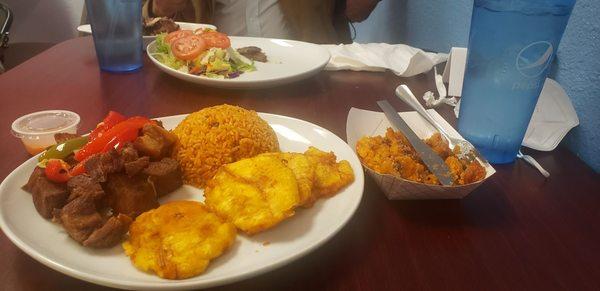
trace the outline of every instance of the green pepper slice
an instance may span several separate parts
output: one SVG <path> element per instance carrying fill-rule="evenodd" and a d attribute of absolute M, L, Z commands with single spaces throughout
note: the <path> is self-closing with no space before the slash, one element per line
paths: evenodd
<path fill-rule="evenodd" d="M 44 160 L 55 159 L 64 159 L 76 150 L 81 149 L 88 141 L 88 136 L 80 137 L 68 140 L 63 143 L 54 145 L 49 148 L 38 157 L 38 162 L 43 162 Z"/>

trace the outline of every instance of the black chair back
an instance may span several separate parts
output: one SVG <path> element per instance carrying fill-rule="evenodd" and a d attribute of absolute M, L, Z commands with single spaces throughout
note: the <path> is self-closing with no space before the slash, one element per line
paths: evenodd
<path fill-rule="evenodd" d="M 9 30 L 11 26 L 13 18 L 13 15 L 11 11 L 6 4 L 0 2 L 0 47 L 6 47 L 8 43 L 8 40 Z"/>

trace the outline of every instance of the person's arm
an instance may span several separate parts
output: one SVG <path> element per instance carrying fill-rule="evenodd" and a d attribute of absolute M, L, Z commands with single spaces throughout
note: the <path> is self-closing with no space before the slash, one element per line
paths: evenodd
<path fill-rule="evenodd" d="M 346 17 L 352 22 L 359 22 L 363 21 L 368 18 L 368 17 L 375 8 L 380 0 L 346 0 L 346 4 L 345 11 Z"/>

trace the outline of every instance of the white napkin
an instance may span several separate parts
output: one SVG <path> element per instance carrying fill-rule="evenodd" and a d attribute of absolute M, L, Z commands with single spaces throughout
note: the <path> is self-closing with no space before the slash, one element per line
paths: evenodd
<path fill-rule="evenodd" d="M 401 44 L 370 43 L 366 44 L 353 43 L 348 45 L 322 45 L 330 51 L 331 56 L 330 60 L 325 69 L 330 70 L 376 71 L 385 71 L 387 68 L 399 76 L 408 77 L 420 74 L 429 71 L 434 66 L 447 60 L 447 54 L 441 53 L 430 53 L 407 45 Z"/>

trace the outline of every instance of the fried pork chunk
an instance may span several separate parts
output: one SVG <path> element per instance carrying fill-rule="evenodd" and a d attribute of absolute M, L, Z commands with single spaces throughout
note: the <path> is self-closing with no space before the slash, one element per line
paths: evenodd
<path fill-rule="evenodd" d="M 32 195 L 34 205 L 38 213 L 45 218 L 51 218 L 55 209 L 60 209 L 67 203 L 67 199 L 69 195 L 67 188 L 64 184 L 55 183 L 46 178 L 44 173 L 44 169 L 36 167 L 29 179 L 26 185 L 23 186 L 23 189 L 33 194 Z"/>
<path fill-rule="evenodd" d="M 144 212 L 159 206 L 158 197 L 152 184 L 144 177 L 139 175 L 131 178 L 123 173 L 110 174 L 108 180 L 104 187 L 106 192 L 108 195 L 108 203 L 115 213 L 121 213 L 133 218 L 134 218 Z"/>
<path fill-rule="evenodd" d="M 278 157 L 271 155 L 260 155 L 255 157 L 222 166 L 212 180 L 208 182 L 205 191 L 205 203 L 215 213 L 231 222 L 238 228 L 248 234 L 252 234 L 260 232 L 275 226 L 283 220 L 294 215 L 294 208 L 299 205 L 300 200 L 297 181 L 292 170 L 285 165 Z"/>
<path fill-rule="evenodd" d="M 144 174 L 148 176 L 148 181 L 153 185 L 156 192 L 159 197 L 163 196 L 177 189 L 183 185 L 182 173 L 179 164 L 176 160 L 169 158 L 165 158 L 160 161 L 150 163 L 143 171 Z"/>
<path fill-rule="evenodd" d="M 95 180 L 90 176 L 86 174 L 82 174 L 74 177 L 70 179 L 67 183 L 67 187 L 70 194 L 68 198 L 69 202 L 81 196 L 90 196 L 95 203 L 99 202 L 104 198 L 105 194 L 99 182 Z"/>
<path fill-rule="evenodd" d="M 111 247 L 117 244 L 127 232 L 131 220 L 128 216 L 121 214 L 105 219 L 96 207 L 94 197 L 90 195 L 83 195 L 75 198 L 60 210 L 56 210 L 56 218 L 63 226 L 67 232 L 72 238 L 86 247 L 101 248 Z"/>
<path fill-rule="evenodd" d="M 216 215 L 208 211 L 203 203 L 192 201 L 175 201 L 163 205 L 158 208 L 144 213 L 136 218 L 129 230 L 129 238 L 122 246 L 134 265 L 141 270 L 155 273 L 162 278 L 171 279 L 183 279 L 195 276 L 204 272 L 211 260 L 217 258 L 233 244 L 236 236 L 235 226 L 224 221 Z"/>
<path fill-rule="evenodd" d="M 86 173 L 73 176 L 65 183 L 54 182 L 47 178 L 43 168 L 36 167 L 23 189 L 32 194 L 34 206 L 40 215 L 61 224 L 71 238 L 86 247 L 99 248 L 111 247 L 119 243 L 127 232 L 132 219 L 144 212 L 159 206 L 158 197 L 169 193 L 182 186 L 182 176 L 179 164 L 176 160 L 170 158 L 172 149 L 177 138 L 158 123 L 144 126 L 139 137 L 132 143 L 120 144 L 119 148 L 93 154 L 81 162 Z M 78 136 L 67 134 L 58 134 L 54 137 L 59 143 Z M 64 159 L 73 167 L 78 163 L 71 154 Z"/>
<path fill-rule="evenodd" d="M 60 210 L 58 218 L 69 235 L 75 240 L 82 243 L 98 228 L 102 225 L 103 221 L 101 214 L 97 210 L 92 196 L 80 196 L 70 202 Z"/>
<path fill-rule="evenodd" d="M 165 157 L 170 157 L 173 147 L 177 140 L 177 137 L 173 134 L 160 126 L 152 124 L 147 124 L 142 128 L 140 136 L 133 142 L 133 146 L 141 155 L 148 156 L 154 161 L 158 161 Z"/>
<path fill-rule="evenodd" d="M 87 247 L 98 248 L 104 248 L 111 247 L 119 243 L 127 232 L 128 228 L 132 221 L 127 215 L 119 214 L 117 216 L 113 216 L 108 219 L 101 227 L 93 231 L 89 237 L 84 241 L 83 240 L 83 245 Z"/>
<path fill-rule="evenodd" d="M 83 162 L 86 170 L 92 178 L 97 181 L 102 183 L 106 182 L 109 174 L 119 172 L 123 169 L 123 160 L 119 152 L 113 149 L 105 153 L 99 153 L 92 156 Z"/>

